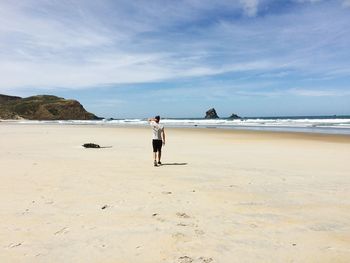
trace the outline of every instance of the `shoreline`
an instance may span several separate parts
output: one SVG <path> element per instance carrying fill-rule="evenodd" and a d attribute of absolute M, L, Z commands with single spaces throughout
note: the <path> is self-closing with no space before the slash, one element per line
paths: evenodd
<path fill-rule="evenodd" d="M 272 130 L 267 130 L 261 129 L 257 130 L 253 129 L 247 129 L 241 128 L 237 129 L 233 129 L 222 127 L 212 127 L 174 126 L 170 126 L 164 125 L 167 130 L 182 130 L 192 132 L 205 132 L 214 133 L 218 132 L 222 134 L 226 134 L 263 135 L 276 135 L 275 138 L 295 138 L 315 140 L 325 140 L 342 142 L 346 143 L 350 143 L 350 134 L 319 133 L 315 132 L 304 132 Z M 88 123 L 84 124 L 66 123 L 68 124 L 46 122 L 40 123 L 20 123 L 16 121 L 0 121 L 0 125 L 15 125 L 32 126 L 36 126 L 71 127 L 105 128 L 107 129 L 111 128 L 134 129 L 144 129 L 149 130 L 149 125 L 125 125 L 121 124 L 117 125 L 109 124 L 92 124 Z"/>
<path fill-rule="evenodd" d="M 350 127 L 331 127 L 317 126 L 313 127 L 301 126 L 265 125 L 245 125 L 213 123 L 211 122 L 216 120 L 211 120 L 207 123 L 185 123 L 181 124 L 177 123 L 172 123 L 170 119 L 166 119 L 161 122 L 167 127 L 172 128 L 181 128 L 208 129 L 231 130 L 274 132 L 301 133 L 320 134 L 324 134 L 345 135 L 350 136 Z M 42 121 L 34 120 L 0 120 L 0 123 L 10 123 L 22 125 L 28 125 L 32 124 L 43 125 L 47 124 L 68 125 L 89 125 L 108 126 L 115 127 L 113 126 L 140 127 L 147 127 L 148 125 L 145 120 L 130 121 L 124 120 L 118 120 L 117 122 L 111 121 L 72 120 L 40 120 Z M 204 120 L 196 120 L 201 122 Z"/>

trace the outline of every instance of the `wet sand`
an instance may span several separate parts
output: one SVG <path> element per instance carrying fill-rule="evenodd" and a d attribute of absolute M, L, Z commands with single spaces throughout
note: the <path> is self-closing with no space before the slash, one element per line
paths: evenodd
<path fill-rule="evenodd" d="M 0 127 L 0 198 L 2 202 L 0 213 L 0 262 L 140 262 L 144 263 L 233 262 L 350 262 L 350 136 L 220 130 L 216 129 L 167 129 L 167 143 L 164 149 L 162 167 L 153 167 L 151 148 L 151 130 L 146 128 L 101 127 L 95 126 L 23 125 L 1 122 Z M 81 145 L 90 142 L 113 147 L 100 149 L 84 149 Z"/>

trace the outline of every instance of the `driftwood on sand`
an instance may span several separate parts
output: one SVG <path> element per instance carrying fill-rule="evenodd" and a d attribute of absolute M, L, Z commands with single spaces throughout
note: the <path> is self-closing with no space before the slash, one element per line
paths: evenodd
<path fill-rule="evenodd" d="M 88 148 L 99 148 L 97 149 L 102 148 L 112 148 L 112 146 L 101 146 L 97 144 L 93 143 L 86 143 L 82 145 L 83 147 Z"/>
<path fill-rule="evenodd" d="M 93 143 L 86 143 L 82 145 L 83 147 L 88 148 L 101 148 L 100 145 Z"/>

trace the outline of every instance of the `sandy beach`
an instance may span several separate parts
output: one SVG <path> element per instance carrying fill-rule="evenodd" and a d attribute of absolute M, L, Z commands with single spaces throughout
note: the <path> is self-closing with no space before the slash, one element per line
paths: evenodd
<path fill-rule="evenodd" d="M 24 125 L 0 122 L 0 163 L 1 171 L 0 198 L 2 202 L 0 212 L 0 262 L 95 262 L 146 263 L 275 262 L 350 262 L 350 136 L 220 130 L 216 129 L 166 129 L 167 139 L 163 154 L 163 166 L 153 168 L 151 144 L 151 129 L 141 127 L 113 127 L 82 125 Z M 111 148 L 87 149 L 80 146 L 88 141 Z"/>

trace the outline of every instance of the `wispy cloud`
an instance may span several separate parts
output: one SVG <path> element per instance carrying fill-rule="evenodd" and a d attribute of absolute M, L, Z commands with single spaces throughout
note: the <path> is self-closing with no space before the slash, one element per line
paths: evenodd
<path fill-rule="evenodd" d="M 256 76 L 284 78 L 280 73 L 277 77 L 276 72 L 288 72 L 296 78 L 331 74 L 334 78 L 347 75 L 350 69 L 348 46 L 350 45 L 349 12 L 347 8 L 349 1 L 295 1 L 298 5 L 298 12 L 292 9 L 284 10 L 284 5 L 278 1 L 267 0 L 211 1 L 207 0 L 157 1 L 113 1 L 91 1 L 66 0 L 58 1 L 32 0 L 17 2 L 3 0 L 0 5 L 0 89 L 31 87 L 81 89 L 95 87 L 102 85 L 157 82 L 208 76 L 218 76 L 229 73 L 240 74 L 251 74 L 249 78 L 255 86 Z M 263 16 L 259 15 L 261 10 L 265 12 Z"/>
<path fill-rule="evenodd" d="M 350 7 L 350 0 L 343 0 L 343 6 L 346 7 Z"/>
<path fill-rule="evenodd" d="M 346 90 L 328 89 L 330 88 L 324 89 L 316 89 L 298 88 L 295 88 L 285 91 L 293 95 L 311 97 L 337 97 L 350 96 L 350 89 Z"/>
<path fill-rule="evenodd" d="M 257 14 L 259 1 L 257 0 L 241 0 L 241 2 L 243 5 L 244 10 L 247 15 L 250 16 L 255 16 Z"/>

